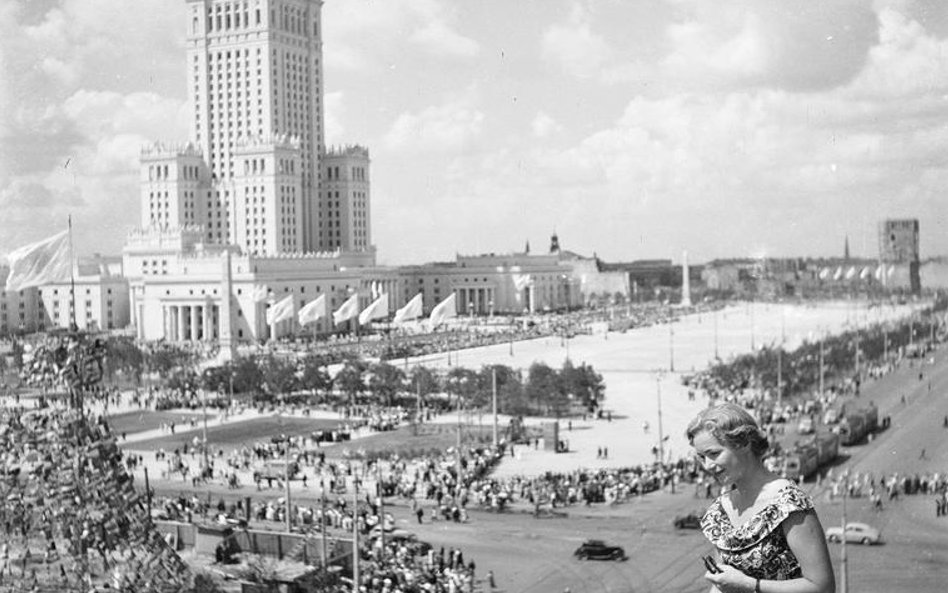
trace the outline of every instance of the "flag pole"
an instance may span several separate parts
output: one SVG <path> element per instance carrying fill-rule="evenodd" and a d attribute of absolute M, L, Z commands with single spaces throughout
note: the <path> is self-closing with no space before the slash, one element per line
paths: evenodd
<path fill-rule="evenodd" d="M 68 223 L 69 247 L 70 273 L 70 332 L 78 332 L 78 327 L 76 323 L 75 287 L 75 264 L 72 229 L 71 214 L 67 217 Z"/>

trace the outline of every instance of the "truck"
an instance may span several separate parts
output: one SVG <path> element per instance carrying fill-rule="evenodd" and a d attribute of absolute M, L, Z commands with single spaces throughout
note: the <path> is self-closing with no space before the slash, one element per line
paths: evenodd
<path fill-rule="evenodd" d="M 871 404 L 866 408 L 855 410 L 848 410 L 839 423 L 837 429 L 842 445 L 848 446 L 860 443 L 870 434 L 875 432 L 878 428 L 878 409 L 875 405 Z"/>
<path fill-rule="evenodd" d="M 291 480 L 296 479 L 300 471 L 299 464 L 295 461 L 290 461 L 288 466 L 286 461 L 278 459 L 272 459 L 260 463 L 255 466 L 253 470 L 254 481 L 273 479 L 280 480 L 287 478 Z"/>
<path fill-rule="evenodd" d="M 802 476 L 805 480 L 815 473 L 822 467 L 835 460 L 839 453 L 840 435 L 830 432 L 814 434 L 810 439 L 795 446 L 784 454 L 777 464 L 776 470 L 787 478 L 797 480 Z"/>

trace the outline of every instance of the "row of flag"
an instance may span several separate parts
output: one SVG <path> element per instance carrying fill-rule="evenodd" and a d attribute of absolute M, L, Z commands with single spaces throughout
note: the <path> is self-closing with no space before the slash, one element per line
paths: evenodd
<path fill-rule="evenodd" d="M 294 295 L 289 295 L 269 307 L 266 312 L 266 321 L 269 326 L 296 317 L 301 327 L 327 316 L 326 294 L 322 294 L 296 311 Z M 333 323 L 337 325 L 356 318 L 362 326 L 373 320 L 387 317 L 389 309 L 388 293 L 381 293 L 364 309 L 360 311 L 358 294 L 351 295 L 332 315 Z M 428 319 L 431 325 L 435 327 L 456 316 L 456 295 L 452 293 L 434 307 Z M 420 292 L 396 312 L 392 323 L 399 324 L 419 319 L 423 313 L 423 298 Z M 265 287 L 255 287 L 253 294 L 256 303 L 264 299 L 257 299 L 257 295 L 266 295 L 268 291 Z"/>
<path fill-rule="evenodd" d="M 880 281 L 893 275 L 895 271 L 895 266 L 893 265 L 887 268 L 885 264 L 881 264 L 873 271 L 869 265 L 859 270 L 856 266 L 852 266 L 847 270 L 840 266 L 834 271 L 827 267 L 822 269 L 817 277 L 822 280 L 826 280 L 831 277 L 835 282 L 844 279 L 851 280 L 857 277 L 861 280 L 866 280 L 871 276 Z"/>

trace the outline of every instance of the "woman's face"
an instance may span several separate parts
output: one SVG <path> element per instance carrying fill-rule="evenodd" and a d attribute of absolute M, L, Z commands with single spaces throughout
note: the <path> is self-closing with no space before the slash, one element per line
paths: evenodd
<path fill-rule="evenodd" d="M 715 478 L 718 483 L 724 485 L 733 484 L 740 480 L 743 476 L 746 465 L 744 461 L 748 452 L 746 447 L 739 449 L 735 449 L 721 443 L 708 431 L 703 431 L 696 434 L 693 439 L 693 444 L 698 460 L 706 472 Z"/>

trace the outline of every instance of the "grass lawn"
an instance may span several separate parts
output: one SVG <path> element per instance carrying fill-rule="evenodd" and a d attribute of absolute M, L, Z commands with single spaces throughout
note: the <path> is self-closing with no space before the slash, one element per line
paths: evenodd
<path fill-rule="evenodd" d="M 208 441 L 214 449 L 223 449 L 225 453 L 261 441 L 269 440 L 272 436 L 287 435 L 291 436 L 308 435 L 314 431 L 332 429 L 341 425 L 340 420 L 296 418 L 291 417 L 267 416 L 243 421 L 236 421 L 222 425 L 209 427 L 207 433 Z M 154 451 L 160 448 L 170 452 L 186 443 L 191 443 L 196 435 L 200 439 L 203 431 L 198 430 L 172 435 L 168 435 L 129 444 L 129 448 L 137 450 Z M 198 428 L 202 426 L 199 421 Z"/>
<path fill-rule="evenodd" d="M 417 431 L 410 426 L 403 426 L 395 430 L 377 433 L 360 439 L 341 443 L 324 449 L 327 458 L 336 459 L 355 453 L 371 456 L 381 453 L 387 454 L 396 453 L 400 456 L 409 458 L 435 451 L 442 452 L 457 445 L 457 426 L 452 424 L 427 424 L 418 426 Z M 491 428 L 465 425 L 462 428 L 462 446 L 471 446 L 477 444 L 489 445 L 492 440 Z"/>
<path fill-rule="evenodd" d="M 163 424 L 174 422 L 176 426 L 188 426 L 192 419 L 196 420 L 199 424 L 203 422 L 203 412 L 185 413 L 165 411 L 135 411 L 108 416 L 107 420 L 114 434 L 126 433 L 131 434 L 159 428 Z M 209 411 L 208 416 L 209 421 L 216 416 Z"/>

